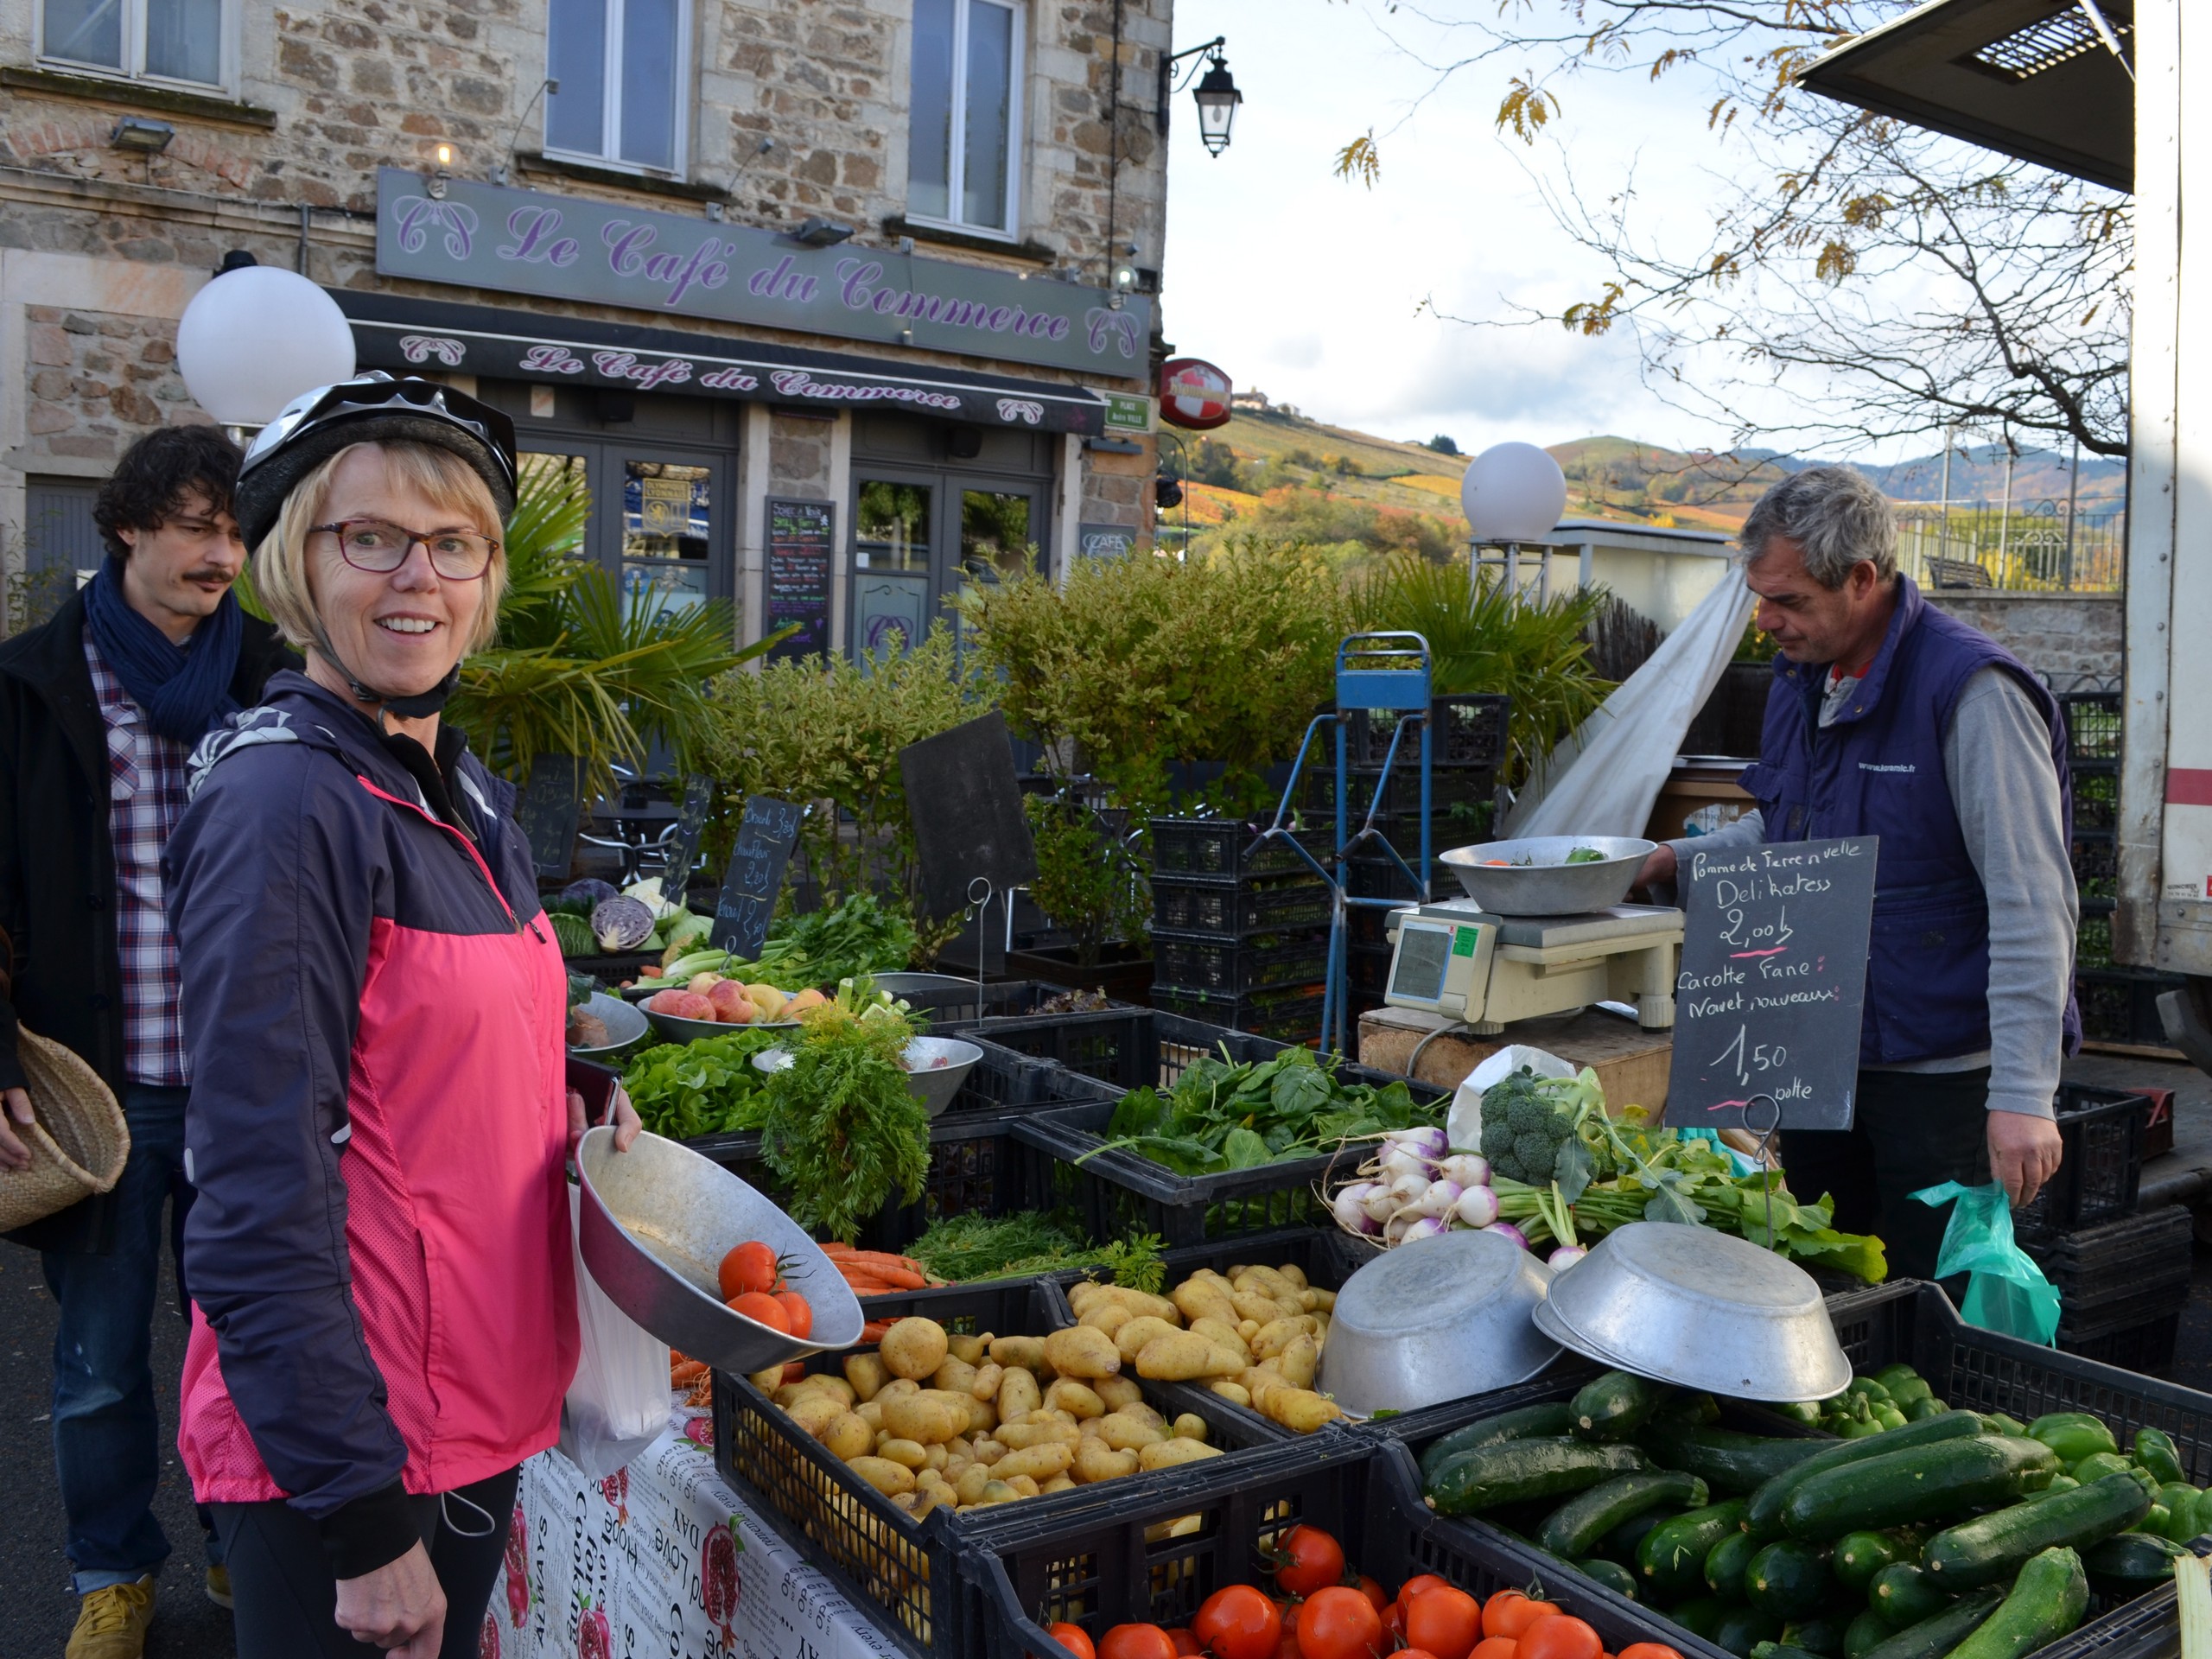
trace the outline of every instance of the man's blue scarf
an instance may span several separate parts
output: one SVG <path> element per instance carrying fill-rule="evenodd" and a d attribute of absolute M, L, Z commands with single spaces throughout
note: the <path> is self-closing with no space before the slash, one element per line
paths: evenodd
<path fill-rule="evenodd" d="M 238 709 L 228 690 L 236 671 L 242 638 L 241 611 L 234 594 L 226 592 L 211 615 L 200 623 L 184 649 L 130 605 L 124 593 L 122 563 L 111 556 L 104 562 L 86 591 L 86 620 L 99 655 L 160 734 L 187 744 L 194 743 L 219 719 Z"/>

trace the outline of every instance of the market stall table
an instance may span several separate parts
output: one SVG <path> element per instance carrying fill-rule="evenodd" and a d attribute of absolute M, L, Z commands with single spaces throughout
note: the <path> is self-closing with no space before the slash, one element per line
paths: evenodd
<path fill-rule="evenodd" d="M 505 1570 L 494 1588 L 479 1649 L 482 1659 L 610 1659 L 613 1655 L 658 1654 L 677 1659 L 891 1659 L 898 1651 L 891 1641 L 773 1531 L 742 1510 L 738 1498 L 715 1473 L 705 1415 L 685 1415 L 682 1427 L 672 1427 L 616 1477 L 594 1480 L 556 1449 L 524 1465 Z"/>

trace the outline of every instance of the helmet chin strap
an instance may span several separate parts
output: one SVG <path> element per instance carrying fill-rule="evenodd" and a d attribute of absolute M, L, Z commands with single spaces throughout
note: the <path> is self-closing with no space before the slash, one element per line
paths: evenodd
<path fill-rule="evenodd" d="M 385 715 L 397 715 L 404 720 L 417 720 L 440 713 L 457 686 L 459 670 L 458 661 L 434 686 L 423 692 L 398 697 L 372 689 L 359 679 L 339 655 L 318 618 L 315 623 L 314 649 L 335 668 L 345 681 L 353 697 L 360 703 L 378 705 L 378 725 L 384 728 Z"/>

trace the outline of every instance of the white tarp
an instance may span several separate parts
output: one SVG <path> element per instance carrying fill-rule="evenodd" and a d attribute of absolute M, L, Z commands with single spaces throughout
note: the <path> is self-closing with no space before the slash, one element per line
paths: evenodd
<path fill-rule="evenodd" d="M 1714 688 L 1742 639 L 1748 610 L 1748 589 L 1741 566 L 1732 563 L 1717 588 L 1662 645 L 1650 659 L 1613 691 L 1599 710 L 1554 749 L 1540 773 L 1522 791 L 1505 822 L 1503 836 L 1510 838 L 1558 835 L 1640 836 L 1692 721 Z"/>

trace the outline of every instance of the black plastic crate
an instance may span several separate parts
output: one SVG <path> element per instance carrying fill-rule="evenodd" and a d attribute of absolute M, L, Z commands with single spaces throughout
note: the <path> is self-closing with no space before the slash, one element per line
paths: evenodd
<path fill-rule="evenodd" d="M 2074 828 L 2078 831 L 2116 831 L 2119 804 L 2119 778 L 2116 771 L 2075 771 L 2071 779 Z"/>
<path fill-rule="evenodd" d="M 796 1425 L 747 1378 L 717 1371 L 712 1380 L 716 1470 L 763 1520 L 863 1607 L 878 1611 L 889 1632 L 909 1654 L 951 1656 L 966 1655 L 947 1604 L 957 1600 L 957 1562 L 973 1522 L 998 1512 L 988 1510 L 963 1518 L 938 1510 L 918 1524 L 864 1482 Z M 870 1319 L 925 1315 L 955 1334 L 1047 1334 L 1052 1329 L 1048 1304 L 1033 1281 L 957 1287 L 868 1300 Z M 1187 1466 L 1140 1474 L 1107 1485 L 1046 1495 L 1003 1507 L 1019 1513 L 1025 1526 L 1048 1526 L 1053 1516 L 1110 1504 L 1160 1501 L 1185 1478 Z M 1209 1424 L 1209 1441 L 1228 1452 L 1265 1444 L 1225 1402 L 1171 1402 L 1154 1383 L 1139 1382 L 1154 1408 L 1197 1411 Z M 812 1355 L 808 1370 L 840 1372 L 844 1354 L 869 1349 Z M 1231 1465 L 1235 1458 L 1225 1455 L 1207 1464 Z"/>
<path fill-rule="evenodd" d="M 1162 988 L 1233 996 L 1291 985 L 1309 985 L 1326 979 L 1330 935 L 1326 928 L 1280 935 L 1259 935 L 1241 943 L 1154 932 L 1153 938 L 1155 993 Z"/>
<path fill-rule="evenodd" d="M 1355 949 L 1378 950 L 1387 952 L 1392 949 L 1388 930 L 1389 911 L 1377 906 L 1363 905 L 1346 906 L 1346 937 L 1348 944 Z"/>
<path fill-rule="evenodd" d="M 951 1034 L 963 1027 L 976 1027 L 987 1037 L 991 1035 L 991 1021 L 1038 1018 L 1106 1018 L 1128 1012 L 1132 1005 L 1109 1001 L 1104 1008 L 1073 1011 L 1047 1011 L 1055 1000 L 1079 994 L 1065 987 L 1043 981 L 1015 980 L 976 983 L 970 978 L 957 982 L 899 994 L 912 1009 L 927 1018 L 935 1034 Z"/>
<path fill-rule="evenodd" d="M 1155 1008 L 1190 1019 L 1287 1043 L 1315 1043 L 1319 1037 L 1325 1005 L 1324 985 L 1319 978 L 1312 983 L 1283 987 L 1238 995 L 1154 984 L 1153 997 Z"/>
<path fill-rule="evenodd" d="M 2060 1294 L 2067 1314 L 2091 1310 L 2140 1290 L 2164 1287 L 2175 1280 L 2186 1283 L 2193 1268 L 2194 1217 L 2185 1205 L 2162 1205 L 2095 1226 L 2065 1232 L 2015 1231 L 2022 1248 L 2035 1259 Z"/>
<path fill-rule="evenodd" d="M 1379 855 L 1361 854 L 1346 861 L 1345 891 L 1349 896 L 1392 899 L 1408 906 L 1419 901 L 1411 877 L 1419 868 L 1418 849 L 1396 848 L 1406 868 L 1401 869 L 1398 863 Z M 1430 870 L 1430 893 L 1433 900 L 1463 897 L 1461 887 L 1452 869 L 1438 856 L 1433 857 Z"/>
<path fill-rule="evenodd" d="M 1289 840 L 1280 836 L 1262 838 L 1262 830 L 1237 819 L 1154 818 L 1150 822 L 1152 866 L 1155 876 L 1239 881 L 1258 877 L 1313 873 L 1291 841 L 1305 847 L 1318 860 L 1325 861 L 1332 848 L 1332 831 L 1314 827 L 1296 832 Z"/>
<path fill-rule="evenodd" d="M 2071 863 L 2080 897 L 2085 902 L 2092 900 L 2113 901 L 2117 896 L 2117 839 L 2114 832 L 2084 832 L 2076 829 L 2071 846 Z"/>
<path fill-rule="evenodd" d="M 1237 940 L 1254 934 L 1329 925 L 1332 911 L 1332 891 L 1325 880 L 1310 874 L 1243 885 L 1228 885 L 1155 876 L 1153 883 L 1154 931 Z"/>
<path fill-rule="evenodd" d="M 996 1045 L 1126 1089 L 1145 1083 L 1150 1076 L 1154 1014 L 1152 1009 L 1118 1006 L 1099 1012 L 989 1019 L 973 1022 L 957 1022 L 937 1028 L 944 1033 L 983 1038 Z"/>
<path fill-rule="evenodd" d="M 2177 1351 L 2181 1313 L 2177 1309 L 2137 1324 L 2073 1333 L 2062 1325 L 2056 1337 L 2060 1348 L 2064 1351 L 2145 1376 L 2161 1374 L 2171 1367 Z"/>
<path fill-rule="evenodd" d="M 1306 1522 L 1330 1531 L 1344 1546 L 1349 1567 L 1377 1579 L 1389 1593 L 1416 1573 L 1433 1573 L 1481 1599 L 1498 1590 L 1540 1586 L 1546 1598 L 1594 1626 L 1610 1652 L 1640 1641 L 1665 1641 L 1688 1659 L 1724 1659 L 1720 1651 L 1505 1535 L 1439 1519 L 1422 1505 L 1410 1459 L 1402 1447 L 1337 1436 L 1185 1467 L 1175 1489 L 1139 1503 L 1104 1501 L 1087 1510 L 1064 1510 L 1033 1526 L 1019 1504 L 986 1511 L 989 1524 L 971 1529 L 963 1563 L 958 1635 L 965 1652 L 988 1659 L 1064 1655 L 1045 1628 L 1062 1620 L 1080 1624 L 1095 1642 L 1116 1624 L 1144 1620 L 1168 1628 L 1185 1627 L 1207 1596 L 1232 1583 L 1261 1583 L 1262 1551 L 1289 1526 Z"/>
<path fill-rule="evenodd" d="M 2112 967 L 2111 944 L 2113 906 L 2110 900 L 2082 899 L 2076 936 L 2075 961 L 2077 969 L 2097 969 Z"/>
<path fill-rule="evenodd" d="M 2165 1047 L 2169 1045 L 2157 1003 L 2160 995 L 2183 984 L 2181 977 L 2151 970 L 2118 967 L 2094 969 L 2084 967 L 2075 972 L 2075 991 L 2086 1041 Z"/>
<path fill-rule="evenodd" d="M 2067 729 L 2070 760 L 2077 766 L 2086 763 L 2117 764 L 2122 758 L 2124 694 L 2117 692 L 2073 692 L 2058 697 Z"/>
<path fill-rule="evenodd" d="M 1432 768 L 1476 768 L 1497 771 L 1503 766 L 1509 753 L 1510 698 L 1500 694 L 1449 694 L 1432 699 Z M 1346 717 L 1346 753 L 1351 765 L 1380 767 L 1389 753 L 1401 716 L 1393 711 L 1354 709 Z M 1418 729 L 1409 727 L 1399 747 L 1397 765 L 1419 765 Z M 1322 751 L 1333 760 L 1332 745 Z"/>
<path fill-rule="evenodd" d="M 2170 1581 L 2132 1600 L 2041 1650 L 2037 1659 L 2177 1659 L 2179 1649 L 2176 1589 Z M 2200 1537 L 2190 1546 L 2200 1555 L 2212 1552 L 2212 1539 Z"/>
<path fill-rule="evenodd" d="M 2063 1149 L 2060 1169 L 2033 1202 L 2014 1212 L 2015 1234 L 2036 1235 L 2076 1230 L 2132 1215 L 2135 1209 L 2140 1183 L 2143 1131 L 2152 1104 L 2146 1094 L 2063 1083 L 2054 1104 Z"/>
<path fill-rule="evenodd" d="M 1417 752 L 1402 753 L 1385 778 L 1379 767 L 1348 766 L 1349 828 L 1357 828 L 1372 807 L 1380 823 L 1385 817 L 1418 821 L 1421 805 L 1420 772 Z M 1430 778 L 1430 810 L 1433 817 L 1459 810 L 1469 818 L 1488 812 L 1495 794 L 1497 776 L 1492 768 L 1432 768 Z M 1333 828 L 1338 779 L 1332 759 L 1325 754 L 1301 774 L 1301 808 L 1309 823 Z"/>
<path fill-rule="evenodd" d="M 1393 955 L 1391 948 L 1386 944 L 1379 948 L 1353 944 L 1347 948 L 1347 982 L 1351 990 L 1379 999 L 1385 995 Z"/>

